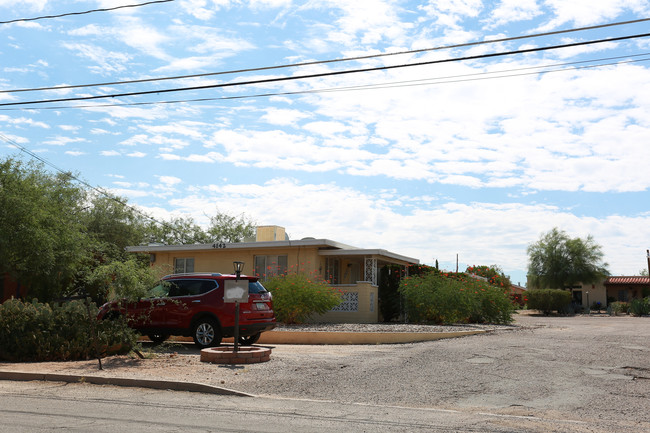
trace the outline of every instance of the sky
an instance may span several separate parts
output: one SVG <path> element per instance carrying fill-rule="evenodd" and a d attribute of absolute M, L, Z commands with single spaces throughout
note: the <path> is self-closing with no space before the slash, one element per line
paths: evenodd
<path fill-rule="evenodd" d="M 499 265 L 514 283 L 526 284 L 527 247 L 556 226 L 572 237 L 594 236 L 613 275 L 636 275 L 647 266 L 646 251 L 650 246 L 650 36 L 650 21 L 608 26 L 602 25 L 650 18 L 650 0 L 440 0 L 436 1 L 366 0 L 176 0 L 150 3 L 144 0 L 0 0 L 0 158 L 33 159 L 24 149 L 60 169 L 73 172 L 83 181 L 118 195 L 158 220 L 189 216 L 203 226 L 218 212 L 248 217 L 258 224 L 284 226 L 291 239 L 325 238 L 362 248 L 384 249 L 450 270 L 471 265 Z M 95 85 L 17 92 L 21 89 Z M 55 15 L 66 16 L 20 21 L 13 20 Z M 593 44 L 593 40 L 632 37 Z M 68 15 L 98 9 L 110 10 Z"/>

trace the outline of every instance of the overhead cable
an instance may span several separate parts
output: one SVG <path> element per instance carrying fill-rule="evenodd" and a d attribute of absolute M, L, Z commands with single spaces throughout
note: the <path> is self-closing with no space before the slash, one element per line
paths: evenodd
<path fill-rule="evenodd" d="M 495 75 L 510 72 L 573 65 L 577 64 L 633 57 L 650 56 L 650 52 L 634 55 L 622 56 L 556 64 L 535 66 L 451 76 L 429 78 L 350 86 L 280 92 L 271 92 L 255 94 L 230 96 L 161 101 L 103 104 L 88 104 L 40 107 L 36 109 L 23 107 L 17 108 L 0 108 L 0 111 L 31 110 L 91 109 L 96 108 L 140 106 L 219 101 L 257 98 L 279 96 L 291 96 L 305 94 L 332 93 L 339 92 L 382 89 L 419 86 L 429 86 L 434 85 L 507 78 L 531 75 L 537 75 L 575 70 L 580 70 L 607 66 L 650 61 L 650 57 L 638 59 L 565 68 L 532 72 Z"/>
<path fill-rule="evenodd" d="M 343 75 L 358 73 L 389 70 L 454 62 L 500 57 L 512 55 L 546 51 L 588 45 L 647 37 L 649 33 L 579 42 L 543 47 L 532 48 L 510 51 L 469 56 L 403 64 L 345 70 L 311 74 L 242 81 L 178 88 L 161 89 L 155 90 L 109 94 L 89 96 L 39 100 L 16 102 L 0 103 L 0 107 L 20 106 L 41 104 L 93 100 L 168 93 L 222 88 L 300 80 Z"/>
<path fill-rule="evenodd" d="M 367 60 L 392 56 L 415 54 L 451 49 L 506 42 L 555 35 L 633 24 L 650 21 L 650 17 L 636 20 L 610 23 L 599 25 L 541 33 L 513 37 L 470 42 L 466 43 L 387 53 L 365 55 L 361 56 L 315 61 L 251 68 L 185 75 L 107 82 L 99 83 L 53 86 L 46 87 L 0 90 L 0 93 L 13 93 L 39 91 L 56 90 L 120 85 L 194 78 L 199 78 L 240 73 L 257 72 L 289 68 L 363 60 Z"/>
<path fill-rule="evenodd" d="M 96 12 L 104 12 L 127 8 L 134 8 L 153 4 L 162 3 L 172 2 L 176 0 L 155 0 L 147 2 L 136 4 L 118 6 L 109 8 L 103 8 L 90 10 L 79 12 L 72 12 L 55 15 L 40 16 L 36 17 L 15 19 L 6 21 L 0 21 L 0 24 L 7 24 L 19 22 L 35 21 L 40 20 L 57 18 L 69 16 L 80 15 L 88 14 Z"/>

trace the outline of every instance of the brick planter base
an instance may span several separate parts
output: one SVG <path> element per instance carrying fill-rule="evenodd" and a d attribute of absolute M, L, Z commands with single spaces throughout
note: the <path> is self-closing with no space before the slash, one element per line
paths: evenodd
<path fill-rule="evenodd" d="M 214 347 L 202 349 L 201 354 L 200 361 L 219 364 L 246 364 L 266 362 L 270 360 L 271 350 L 270 348 L 257 347 L 239 347 L 238 352 L 234 352 L 234 348 L 231 346 L 226 346 L 224 347 Z"/>

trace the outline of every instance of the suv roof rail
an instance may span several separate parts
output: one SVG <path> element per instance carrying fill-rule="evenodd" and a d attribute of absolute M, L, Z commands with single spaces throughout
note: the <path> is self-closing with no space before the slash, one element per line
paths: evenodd
<path fill-rule="evenodd" d="M 224 275 L 220 273 L 200 272 L 195 272 L 193 273 L 177 273 L 165 275 L 165 276 L 161 278 L 165 278 L 175 276 L 208 276 L 219 277 Z"/>

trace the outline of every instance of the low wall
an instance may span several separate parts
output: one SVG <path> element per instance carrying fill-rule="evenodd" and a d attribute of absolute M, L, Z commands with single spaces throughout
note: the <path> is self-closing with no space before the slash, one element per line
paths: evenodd
<path fill-rule="evenodd" d="M 312 323 L 378 323 L 379 319 L 378 298 L 378 287 L 368 282 L 357 282 L 357 284 L 349 285 L 337 285 L 332 287 L 344 291 L 344 302 L 334 309 L 322 315 L 315 315 L 308 321 Z"/>

